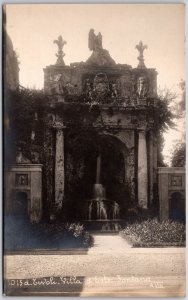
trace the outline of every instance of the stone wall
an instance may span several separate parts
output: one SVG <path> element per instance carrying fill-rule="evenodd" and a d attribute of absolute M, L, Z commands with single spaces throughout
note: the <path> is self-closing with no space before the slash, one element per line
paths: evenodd
<path fill-rule="evenodd" d="M 161 168 L 163 167 L 159 168 L 158 169 L 158 173 L 159 187 L 158 185 L 159 190 L 160 216 L 161 221 L 168 219 L 171 217 L 173 219 L 181 219 L 185 220 L 185 169 L 181 167 Z M 175 207 L 174 207 L 176 215 L 174 217 L 173 214 L 173 205 L 175 205 L 171 202 L 174 200 L 177 206 Z"/>

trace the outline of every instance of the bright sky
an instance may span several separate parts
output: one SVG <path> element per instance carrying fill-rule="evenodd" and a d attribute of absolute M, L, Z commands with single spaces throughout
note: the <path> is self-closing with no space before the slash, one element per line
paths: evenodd
<path fill-rule="evenodd" d="M 135 47 L 141 39 L 149 47 L 145 52 L 145 63 L 148 68 L 155 68 L 158 72 L 158 86 L 172 88 L 176 90 L 181 78 L 185 80 L 185 12 L 183 4 L 12 4 L 6 5 L 7 23 L 7 31 L 11 38 L 15 49 L 19 56 L 20 63 L 20 84 L 27 87 L 43 88 L 43 68 L 56 62 L 57 45 L 52 42 L 60 35 L 68 42 L 64 48 L 65 55 L 64 60 L 67 65 L 73 62 L 85 61 L 91 54 L 88 48 L 88 33 L 91 28 L 95 28 L 95 33 L 101 32 L 103 37 L 103 48 L 107 49 L 114 60 L 118 63 L 126 63 L 136 67 L 138 63 L 137 59 L 138 53 Z"/>

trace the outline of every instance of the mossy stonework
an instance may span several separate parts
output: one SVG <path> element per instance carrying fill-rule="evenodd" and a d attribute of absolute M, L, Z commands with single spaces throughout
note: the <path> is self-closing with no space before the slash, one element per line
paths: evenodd
<path fill-rule="evenodd" d="M 143 55 L 139 56 L 139 64 L 136 69 L 128 65 L 115 63 L 108 51 L 102 48 L 102 44 L 91 45 L 93 35 L 90 31 L 89 40 L 92 56 L 85 62 L 76 63 L 66 66 L 64 62 L 49 66 L 44 69 L 44 91 L 49 100 L 46 106 L 46 111 L 50 117 L 47 123 L 45 139 L 46 149 L 45 157 L 46 163 L 44 172 L 46 180 L 45 186 L 48 186 L 47 196 L 48 208 L 54 206 L 56 211 L 62 210 L 64 217 L 76 219 L 84 218 L 83 208 L 85 202 L 92 198 L 93 187 L 95 183 L 96 169 L 96 161 L 98 153 L 102 154 L 101 173 L 101 183 L 105 187 L 107 198 L 111 200 L 116 200 L 121 210 L 120 219 L 126 218 L 127 210 L 137 205 L 144 209 L 150 208 L 154 200 L 154 187 L 157 182 L 157 140 L 155 140 L 156 117 L 155 112 L 157 100 L 157 73 L 155 69 L 148 69 L 143 62 Z M 139 44 L 137 49 L 143 53 L 143 45 Z M 92 43 L 96 43 L 95 39 Z"/>
<path fill-rule="evenodd" d="M 16 136 L 25 140 L 20 147 L 24 155 L 29 158 L 30 163 L 42 164 L 42 215 L 49 220 L 54 220 L 60 217 L 61 221 L 101 221 L 126 220 L 129 215 L 129 211 L 137 207 L 146 210 L 156 209 L 158 200 L 157 189 L 157 164 L 160 115 L 158 111 L 157 82 L 157 71 L 153 68 L 147 68 L 144 63 L 143 51 L 147 47 L 140 42 L 136 47 L 139 52 L 139 63 L 137 68 L 133 68 L 129 65 L 115 63 L 107 50 L 103 49 L 101 35 L 96 36 L 92 30 L 89 34 L 89 48 L 92 52 L 91 56 L 86 62 L 74 63 L 67 66 L 64 61 L 63 47 L 66 42 L 60 37 L 54 42 L 58 45 L 57 63 L 44 68 L 44 93 L 31 93 L 21 90 L 10 119 L 15 122 L 16 111 L 23 112 L 17 115 Z M 28 123 L 28 128 L 19 125 L 24 121 Z M 116 225 L 103 223 L 104 227 L 108 225 L 110 229 Z M 28 134 L 28 129 L 32 132 Z"/>

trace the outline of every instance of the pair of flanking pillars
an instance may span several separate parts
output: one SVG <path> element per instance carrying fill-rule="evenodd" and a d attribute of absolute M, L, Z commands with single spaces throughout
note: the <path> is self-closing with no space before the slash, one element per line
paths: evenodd
<path fill-rule="evenodd" d="M 148 208 L 148 176 L 147 155 L 146 132 L 146 130 L 142 129 L 144 130 L 139 130 L 138 145 L 138 203 L 141 208 L 146 209 Z M 65 174 L 64 169 L 65 169 L 64 156 L 64 136 L 63 127 L 58 127 L 60 128 L 56 128 L 56 148 L 55 171 L 55 205 L 58 211 L 62 208 L 62 206 L 64 195 L 64 178 Z"/>

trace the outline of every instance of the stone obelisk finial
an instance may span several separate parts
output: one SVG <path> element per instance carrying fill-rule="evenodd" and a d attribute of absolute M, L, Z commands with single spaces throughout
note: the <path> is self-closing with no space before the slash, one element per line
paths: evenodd
<path fill-rule="evenodd" d="M 66 43 L 66 41 L 64 41 L 61 35 L 60 35 L 57 40 L 54 40 L 54 43 L 56 43 L 58 47 L 58 53 L 56 54 L 57 58 L 56 65 L 65 65 L 63 58 L 65 55 L 64 51 L 63 53 L 63 48 Z"/>
<path fill-rule="evenodd" d="M 146 68 L 144 61 L 144 58 L 143 53 L 146 48 L 147 50 L 147 45 L 144 45 L 142 41 L 140 41 L 138 45 L 137 44 L 135 48 L 139 51 L 139 54 L 138 59 L 139 63 L 137 67 L 140 68 Z"/>

